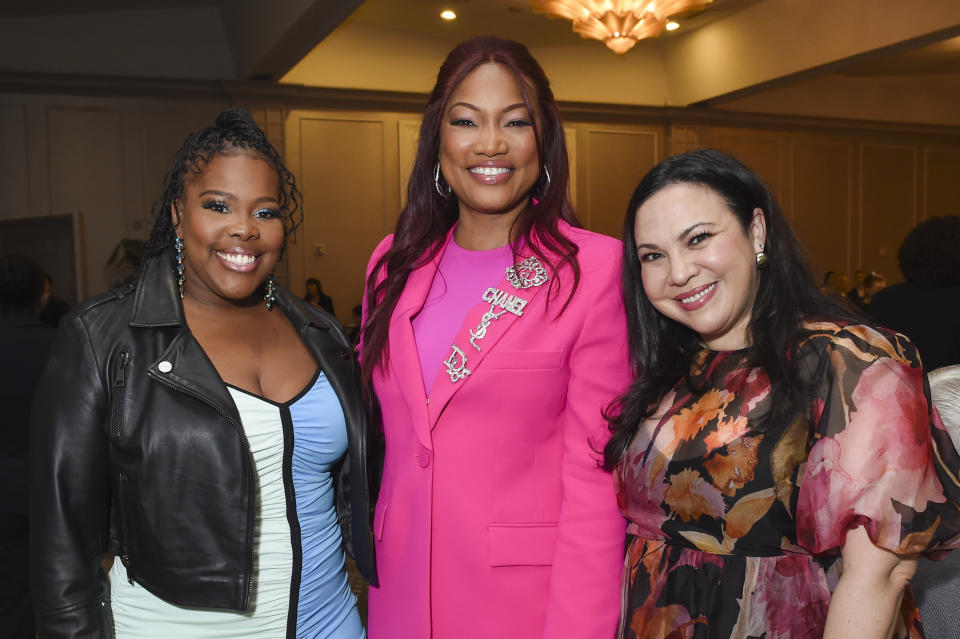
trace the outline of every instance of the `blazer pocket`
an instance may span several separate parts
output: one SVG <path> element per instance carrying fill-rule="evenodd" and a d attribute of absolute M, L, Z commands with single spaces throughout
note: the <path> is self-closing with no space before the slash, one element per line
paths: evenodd
<path fill-rule="evenodd" d="M 373 523 L 373 528 L 376 541 L 382 541 L 383 531 L 388 504 L 380 497 L 378 497 L 375 509 Z"/>
<path fill-rule="evenodd" d="M 539 370 L 559 369 L 562 364 L 565 352 L 561 350 L 539 351 L 495 351 L 489 353 L 483 361 L 483 366 L 490 369 Z"/>
<path fill-rule="evenodd" d="M 556 523 L 518 523 L 514 524 L 488 524 L 489 560 L 491 566 L 531 565 L 552 566 L 558 534 Z"/>

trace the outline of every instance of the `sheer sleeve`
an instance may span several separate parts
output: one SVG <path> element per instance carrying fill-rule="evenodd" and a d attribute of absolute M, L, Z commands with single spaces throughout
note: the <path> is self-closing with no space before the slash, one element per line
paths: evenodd
<path fill-rule="evenodd" d="M 929 389 L 917 350 L 906 337 L 860 325 L 839 326 L 826 323 L 801 340 L 800 351 L 806 369 L 811 371 L 814 396 L 812 411 L 812 444 L 802 476 L 796 509 L 798 543 L 814 554 L 838 554 L 848 530 L 864 525 L 872 541 L 881 548 L 904 554 L 960 547 L 960 483 L 958 477 L 960 458 L 931 402 Z"/>

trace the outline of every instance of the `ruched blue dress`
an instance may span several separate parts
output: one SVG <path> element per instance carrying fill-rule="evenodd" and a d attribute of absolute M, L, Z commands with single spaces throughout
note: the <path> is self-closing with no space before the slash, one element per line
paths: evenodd
<path fill-rule="evenodd" d="M 363 639 L 365 634 L 345 572 L 342 539 L 334 503 L 334 489 L 331 469 L 347 450 L 346 426 L 340 403 L 326 376 L 320 371 L 300 394 L 287 402 L 277 403 L 234 387 L 228 389 L 238 409 L 251 450 L 257 478 L 257 513 L 255 529 L 255 583 L 251 608 L 243 612 L 178 606 L 165 602 L 137 584 L 129 582 L 122 563 L 116 560 L 110 574 L 112 607 L 117 639 L 201 639 L 226 638 Z"/>

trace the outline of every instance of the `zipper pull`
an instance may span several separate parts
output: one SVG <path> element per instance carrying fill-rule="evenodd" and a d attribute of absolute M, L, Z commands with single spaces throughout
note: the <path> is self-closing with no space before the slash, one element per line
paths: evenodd
<path fill-rule="evenodd" d="M 129 351 L 123 351 L 120 356 L 120 360 L 118 364 L 118 368 L 117 377 L 114 384 L 115 388 L 122 388 L 125 384 L 125 369 L 129 361 L 130 355 Z"/>

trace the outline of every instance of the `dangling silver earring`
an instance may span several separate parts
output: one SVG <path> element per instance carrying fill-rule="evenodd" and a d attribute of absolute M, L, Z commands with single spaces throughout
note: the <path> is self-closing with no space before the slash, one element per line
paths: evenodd
<path fill-rule="evenodd" d="M 264 297 L 265 304 L 268 311 L 272 311 L 273 306 L 276 302 L 275 292 L 276 288 L 274 274 L 270 272 L 265 281 L 266 291 Z"/>
<path fill-rule="evenodd" d="M 183 300 L 184 270 L 184 245 L 181 238 L 175 235 L 174 246 L 176 253 L 176 263 L 175 272 L 177 279 L 177 285 L 180 299 Z"/>
<path fill-rule="evenodd" d="M 451 187 L 447 185 L 447 190 L 445 194 L 440 184 L 441 176 L 440 163 L 437 161 L 434 168 L 434 179 L 435 189 L 442 199 L 447 199 L 452 191 Z"/>
<path fill-rule="evenodd" d="M 767 265 L 768 261 L 768 257 L 763 250 L 763 243 L 760 246 L 760 251 L 755 254 L 756 263 L 759 270 L 764 269 Z"/>

